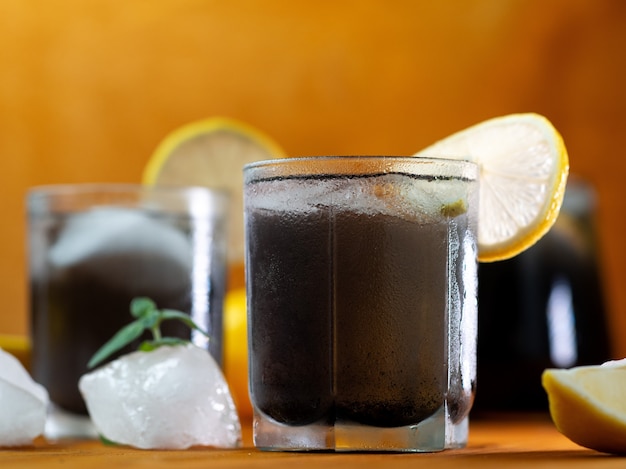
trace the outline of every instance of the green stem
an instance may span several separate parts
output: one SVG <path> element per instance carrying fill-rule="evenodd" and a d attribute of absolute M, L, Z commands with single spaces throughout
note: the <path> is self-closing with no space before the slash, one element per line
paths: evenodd
<path fill-rule="evenodd" d="M 154 341 L 159 341 L 162 337 L 161 338 L 160 323 L 162 321 L 157 321 L 157 323 L 151 329 Z"/>

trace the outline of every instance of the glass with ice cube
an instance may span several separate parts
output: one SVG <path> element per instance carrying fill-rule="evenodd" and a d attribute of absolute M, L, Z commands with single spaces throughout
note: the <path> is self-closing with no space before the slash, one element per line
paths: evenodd
<path fill-rule="evenodd" d="M 467 443 L 468 417 L 474 395 L 476 368 L 477 303 L 477 260 L 476 251 L 478 167 L 465 161 L 394 157 L 320 157 L 259 162 L 246 166 L 244 196 L 251 398 L 254 410 L 254 445 L 266 450 L 434 451 L 463 446 Z"/>
<path fill-rule="evenodd" d="M 86 420 L 86 408 L 78 389 L 78 381 L 92 355 L 124 325 L 132 321 L 129 306 L 134 297 L 149 297 L 161 308 L 176 309 L 190 314 L 193 320 L 211 335 L 209 339 L 175 322 L 162 324 L 162 333 L 185 338 L 210 351 L 219 364 L 222 360 L 222 311 L 225 286 L 225 261 L 228 195 L 220 191 L 203 188 L 158 188 L 135 185 L 98 184 L 48 186 L 31 189 L 27 197 L 28 213 L 30 297 L 32 352 L 32 371 L 34 378 L 48 389 L 58 420 L 46 429 L 48 437 L 82 436 L 92 430 Z M 117 356 L 135 349 L 139 341 L 119 352 Z"/>

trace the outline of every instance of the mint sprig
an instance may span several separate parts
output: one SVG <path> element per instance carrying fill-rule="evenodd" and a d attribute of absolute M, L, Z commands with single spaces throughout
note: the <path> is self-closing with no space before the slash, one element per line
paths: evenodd
<path fill-rule="evenodd" d="M 207 333 L 203 330 L 185 313 L 170 309 L 157 309 L 156 305 L 150 298 L 140 297 L 132 300 L 130 306 L 131 315 L 137 319 L 123 327 L 93 355 L 87 366 L 90 369 L 98 365 L 115 353 L 141 336 L 147 330 L 152 333 L 153 340 L 144 341 L 139 345 L 138 350 L 143 351 L 150 351 L 164 345 L 181 345 L 189 343 L 189 341 L 171 337 L 162 337 L 160 329 L 161 323 L 166 320 L 179 320 L 191 329 L 196 330 L 208 337 Z"/>

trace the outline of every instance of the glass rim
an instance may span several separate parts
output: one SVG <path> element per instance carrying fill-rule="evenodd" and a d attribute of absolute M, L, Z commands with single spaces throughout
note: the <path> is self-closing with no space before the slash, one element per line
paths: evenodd
<path fill-rule="evenodd" d="M 188 186 L 182 185 L 149 185 L 138 183 L 127 183 L 90 182 L 86 183 L 72 183 L 46 184 L 31 186 L 26 191 L 27 197 L 36 196 L 67 196 L 75 194 L 92 194 L 108 192 L 112 194 L 116 193 L 120 194 L 127 193 L 159 193 L 177 195 L 181 195 L 204 192 L 214 194 L 221 197 L 230 197 L 229 191 L 225 189 L 192 185 Z"/>
<path fill-rule="evenodd" d="M 263 160 L 246 164 L 243 168 L 244 174 L 260 172 L 264 174 L 260 178 L 278 178 L 296 175 L 301 176 L 341 175 L 385 173 L 396 173 L 401 172 L 435 178 L 442 177 L 451 177 L 471 181 L 479 179 L 479 165 L 472 161 L 460 158 L 456 159 L 440 157 L 422 156 L 396 156 L 374 155 L 339 155 L 335 156 L 313 156 L 293 157 Z M 352 165 L 345 163 L 357 163 Z"/>
<path fill-rule="evenodd" d="M 49 212 L 61 213 L 70 212 L 105 206 L 156 208 L 160 207 L 168 212 L 179 213 L 190 211 L 197 215 L 213 214 L 219 217 L 228 213 L 232 197 L 227 190 L 198 186 L 152 186 L 136 183 L 68 183 L 33 186 L 26 191 L 26 207 L 28 213 L 34 215 Z"/>

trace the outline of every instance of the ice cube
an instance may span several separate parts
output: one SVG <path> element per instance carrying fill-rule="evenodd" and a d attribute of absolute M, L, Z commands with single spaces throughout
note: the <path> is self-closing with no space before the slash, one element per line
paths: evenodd
<path fill-rule="evenodd" d="M 172 283 L 177 281 L 186 282 L 192 269 L 193 253 L 190 242 L 180 230 L 138 211 L 111 207 L 102 207 L 70 218 L 49 254 L 49 262 L 58 269 L 75 266 L 85 269 L 84 275 L 99 277 L 110 286 L 117 282 L 126 283 L 129 276 L 133 276 L 133 284 L 140 288 L 143 281 L 150 285 L 160 284 L 175 291 L 178 286 Z M 136 264 L 137 272 L 128 271 Z M 146 271 L 150 271 L 150 277 L 144 275 Z M 136 259 L 134 263 L 128 259 Z"/>
<path fill-rule="evenodd" d="M 271 211 L 287 211 L 291 213 L 312 213 L 319 209 L 332 207 L 370 215 L 385 214 L 405 219 L 431 223 L 441 220 L 442 211 L 449 207 L 467 205 L 467 182 L 456 179 L 417 178 L 407 174 L 390 173 L 363 178 L 297 179 L 273 180 L 256 184 L 247 190 L 254 193 L 254 197 L 250 197 L 248 202 L 251 208 Z M 286 198 L 283 194 L 297 194 Z"/>
<path fill-rule="evenodd" d="M 30 376 L 19 361 L 12 355 L 0 348 L 0 446 L 21 446 L 31 444 L 35 438 L 43 433 L 45 427 L 47 407 L 49 402 L 48 394 L 45 388 L 32 380 Z"/>
<path fill-rule="evenodd" d="M 230 448 L 239 446 L 241 441 L 241 427 L 231 394 L 221 370 L 208 352 L 193 345 L 183 346 L 164 346 L 150 352 L 133 352 L 81 377 L 79 387 L 84 398 L 92 421 L 100 434 L 111 441 L 144 449 L 183 449 L 195 446 L 208 446 Z"/>

